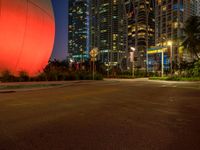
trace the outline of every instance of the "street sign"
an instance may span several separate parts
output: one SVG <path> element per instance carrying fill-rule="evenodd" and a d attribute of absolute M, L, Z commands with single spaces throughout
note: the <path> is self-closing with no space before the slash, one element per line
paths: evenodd
<path fill-rule="evenodd" d="M 98 54 L 98 48 L 93 48 L 89 53 L 91 57 L 91 61 L 93 62 L 93 68 L 92 66 L 93 70 L 93 74 L 92 72 L 93 80 L 94 80 L 95 66 L 96 57 Z"/>
<path fill-rule="evenodd" d="M 91 57 L 93 58 L 97 56 L 98 54 L 98 48 L 93 48 L 90 52 Z"/>

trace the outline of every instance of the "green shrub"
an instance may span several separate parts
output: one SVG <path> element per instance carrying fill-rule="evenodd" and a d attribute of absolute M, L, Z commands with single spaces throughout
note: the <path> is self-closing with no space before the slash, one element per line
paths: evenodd
<path fill-rule="evenodd" d="M 148 79 L 153 80 L 159 80 L 174 81 L 200 81 L 200 77 L 183 77 L 177 76 L 174 76 L 170 77 L 151 77 Z"/>
<path fill-rule="evenodd" d="M 30 78 L 29 78 L 28 74 L 24 71 L 20 71 L 19 74 L 18 81 L 22 82 L 26 82 L 29 81 Z"/>
<path fill-rule="evenodd" d="M 75 80 L 76 78 L 75 72 L 68 72 L 70 73 L 66 74 L 66 80 Z"/>
<path fill-rule="evenodd" d="M 58 79 L 58 75 L 56 71 L 51 71 L 47 73 L 46 74 L 48 82 L 49 81 L 57 81 Z"/>
<path fill-rule="evenodd" d="M 146 70 L 136 70 L 134 74 L 136 76 L 134 77 L 139 77 L 139 78 L 143 77 L 147 77 L 147 73 Z"/>
<path fill-rule="evenodd" d="M 66 73 L 64 72 L 58 72 L 57 77 L 58 82 L 59 81 L 63 81 L 66 80 Z"/>
<path fill-rule="evenodd" d="M 194 77 L 200 77 L 200 60 L 196 62 L 195 61 L 194 68 L 192 70 Z"/>
<path fill-rule="evenodd" d="M 44 73 L 40 73 L 39 75 L 33 78 L 33 81 L 47 81 L 48 79 L 47 80 L 47 75 Z"/>
<path fill-rule="evenodd" d="M 2 72 L 1 81 L 4 82 L 16 82 L 17 81 L 16 77 L 12 75 L 10 71 L 6 70 L 7 71 Z"/>
<path fill-rule="evenodd" d="M 96 73 L 94 77 L 95 80 L 103 80 L 103 75 L 102 75 L 98 73 Z"/>
<path fill-rule="evenodd" d="M 147 75 L 147 77 L 159 77 L 161 75 L 157 72 L 148 72 Z"/>

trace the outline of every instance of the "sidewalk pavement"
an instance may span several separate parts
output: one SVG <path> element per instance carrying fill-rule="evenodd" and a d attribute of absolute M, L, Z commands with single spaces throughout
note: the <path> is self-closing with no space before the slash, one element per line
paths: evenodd
<path fill-rule="evenodd" d="M 18 91 L 23 91 L 38 90 L 52 88 L 59 87 L 68 86 L 78 83 L 80 83 L 80 81 L 41 81 L 39 82 L 6 82 L 4 83 L 0 82 L 0 93 L 10 93 Z M 22 87 L 17 87 L 17 86 L 21 86 Z M 44 85 L 46 86 L 41 86 Z M 4 87 L 6 88 L 3 88 Z"/>

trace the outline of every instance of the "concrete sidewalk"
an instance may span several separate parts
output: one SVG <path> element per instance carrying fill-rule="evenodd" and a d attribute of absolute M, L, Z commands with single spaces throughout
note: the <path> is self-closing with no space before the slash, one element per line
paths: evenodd
<path fill-rule="evenodd" d="M 70 86 L 77 83 L 80 83 L 80 81 L 42 81 L 38 82 L 6 82 L 4 83 L 0 82 L 0 93 L 9 93 L 18 91 L 22 91 L 39 90 L 51 88 L 67 86 Z"/>
<path fill-rule="evenodd" d="M 73 83 L 80 82 L 78 81 L 37 81 L 39 82 L 35 81 L 33 82 L 0 82 L 0 86 L 3 85 L 29 85 L 44 84 L 62 84 Z"/>

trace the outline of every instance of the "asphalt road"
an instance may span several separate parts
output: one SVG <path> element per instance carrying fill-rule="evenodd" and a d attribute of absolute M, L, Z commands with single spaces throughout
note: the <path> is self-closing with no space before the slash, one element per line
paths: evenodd
<path fill-rule="evenodd" d="M 107 80 L 105 81 L 97 81 L 91 82 L 83 81 L 78 83 L 68 84 L 65 86 L 39 90 L 27 91 L 19 91 L 12 93 L 0 93 L 0 150 L 200 150 L 200 83 L 194 83 L 158 82 L 143 80 Z"/>

